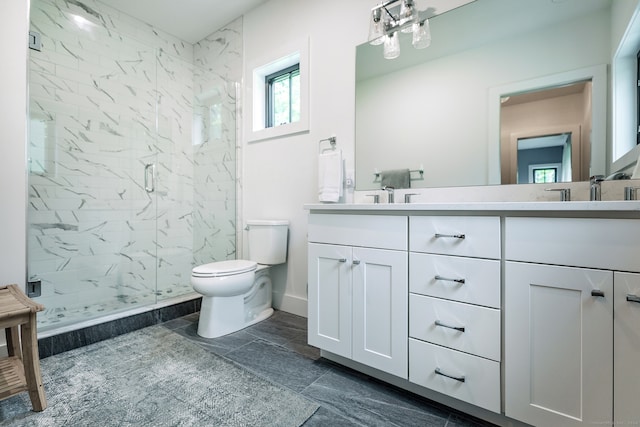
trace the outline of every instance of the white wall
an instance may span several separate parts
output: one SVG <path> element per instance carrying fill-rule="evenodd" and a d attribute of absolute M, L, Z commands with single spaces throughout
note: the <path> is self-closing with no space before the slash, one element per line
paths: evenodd
<path fill-rule="evenodd" d="M 274 268 L 275 307 L 306 315 L 307 256 L 307 213 L 303 208 L 303 204 L 316 202 L 318 140 L 336 134 L 337 144 L 345 153 L 347 169 L 353 168 L 355 123 L 355 46 L 366 41 L 368 30 L 368 10 L 376 4 L 377 0 L 327 1 L 272 0 L 244 17 L 244 45 L 245 65 L 253 63 L 267 52 L 291 39 L 310 38 L 310 132 L 256 143 L 244 143 L 244 211 L 244 218 L 282 218 L 291 220 L 288 265 Z M 529 78 L 533 75 L 551 73 L 540 66 L 534 72 L 528 69 L 526 64 L 516 64 L 516 70 L 505 70 L 498 64 L 492 70 L 491 86 L 502 82 Z M 596 52 L 595 64 L 608 62 L 609 33 L 601 34 L 606 26 L 598 26 L 599 43 L 596 47 L 584 42 L 575 48 L 576 57 Z M 482 101 L 477 104 L 478 116 L 471 133 L 486 138 L 486 85 L 481 88 Z M 440 74 L 456 75 L 462 80 L 469 71 L 467 67 L 456 66 L 456 56 L 439 62 L 448 64 L 447 71 L 441 70 Z M 500 45 L 518 53 L 518 47 L 514 40 L 506 40 Z M 568 69 L 584 66 L 580 59 L 570 58 Z M 486 147 L 481 141 L 478 156 L 486 156 Z M 482 54 L 492 55 L 497 54 L 487 47 Z M 245 70 L 245 83 L 249 81 L 251 70 Z M 419 165 L 402 165 L 413 168 Z M 243 105 L 248 106 L 246 98 Z"/>
<path fill-rule="evenodd" d="M 271 269 L 274 280 L 274 305 L 278 308 L 306 316 L 307 252 L 307 212 L 303 208 L 303 204 L 317 201 L 317 163 L 318 141 L 333 134 L 337 135 L 337 146 L 343 150 L 347 168 L 353 168 L 355 110 L 355 46 L 366 41 L 368 34 L 368 11 L 376 4 L 377 0 L 325 0 L 321 1 L 299 0 L 271 0 L 261 7 L 247 14 L 244 20 L 244 46 L 245 64 L 255 63 L 274 47 L 307 37 L 309 38 L 310 95 L 310 132 L 266 141 L 244 143 L 243 214 L 244 219 L 286 219 L 290 221 L 288 264 Z M 244 83 L 250 82 L 251 70 L 245 70 Z M 244 108 L 249 108 L 245 98 Z"/>
<path fill-rule="evenodd" d="M 27 58 L 28 8 L 29 2 L 24 0 L 3 0 L 0 4 L 0 14 L 2 21 L 0 28 L 0 55 L 2 62 L 0 73 L 0 157 L 0 284 L 18 283 L 24 290 L 26 265 L 26 143 Z"/>

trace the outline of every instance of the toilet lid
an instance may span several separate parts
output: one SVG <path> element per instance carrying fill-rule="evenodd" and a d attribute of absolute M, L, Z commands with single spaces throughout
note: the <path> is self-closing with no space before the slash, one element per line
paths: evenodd
<path fill-rule="evenodd" d="M 243 273 L 252 271 L 257 269 L 257 263 L 253 261 L 241 260 L 226 260 L 228 261 L 223 261 L 206 264 L 193 268 L 192 275 L 200 277 L 217 277 Z"/>

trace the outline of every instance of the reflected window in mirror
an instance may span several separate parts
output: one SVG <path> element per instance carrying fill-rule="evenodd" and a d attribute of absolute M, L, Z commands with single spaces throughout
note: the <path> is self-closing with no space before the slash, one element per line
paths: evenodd
<path fill-rule="evenodd" d="M 559 167 L 541 167 L 538 165 L 532 167 L 532 172 L 533 180 L 532 178 L 533 183 L 553 183 L 557 182 L 558 172 Z"/>

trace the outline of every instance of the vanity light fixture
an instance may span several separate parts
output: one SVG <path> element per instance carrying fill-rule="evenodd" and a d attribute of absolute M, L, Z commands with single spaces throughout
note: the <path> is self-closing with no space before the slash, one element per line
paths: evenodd
<path fill-rule="evenodd" d="M 384 44 L 383 56 L 387 59 L 393 59 L 398 57 L 400 53 L 399 33 L 412 33 L 412 45 L 417 49 L 422 49 L 428 47 L 431 43 L 431 37 L 427 11 L 420 11 L 416 9 L 414 0 L 391 0 L 380 4 L 371 10 L 371 17 L 369 35 L 368 39 L 370 44 L 375 45 Z"/>

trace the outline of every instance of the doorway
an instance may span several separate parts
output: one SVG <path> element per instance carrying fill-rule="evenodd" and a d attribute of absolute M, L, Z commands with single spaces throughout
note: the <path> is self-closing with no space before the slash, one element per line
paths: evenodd
<path fill-rule="evenodd" d="M 559 168 L 549 167 L 546 173 L 546 179 L 554 178 L 555 182 L 567 182 L 588 180 L 589 174 L 591 151 L 590 147 L 591 123 L 591 101 L 592 83 L 590 79 L 569 84 L 521 94 L 507 95 L 501 97 L 500 120 L 501 170 L 501 184 L 548 182 L 539 175 L 540 181 L 529 173 L 529 165 L 543 174 L 544 165 L 560 164 Z"/>

